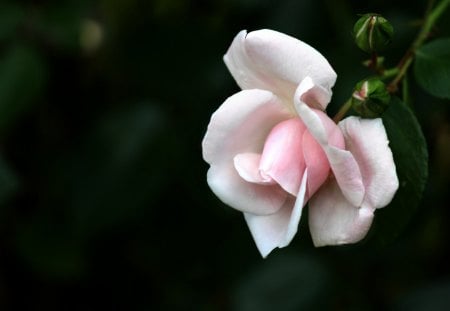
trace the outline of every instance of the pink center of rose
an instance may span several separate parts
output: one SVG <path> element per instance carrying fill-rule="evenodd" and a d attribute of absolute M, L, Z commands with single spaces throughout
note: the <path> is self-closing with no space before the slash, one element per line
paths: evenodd
<path fill-rule="evenodd" d="M 248 182 L 269 185 L 277 184 L 288 193 L 297 197 L 304 172 L 308 169 L 307 188 L 305 202 L 313 195 L 326 180 L 329 174 L 330 168 L 329 162 L 322 148 L 312 136 L 301 119 L 298 116 L 278 123 L 270 132 L 265 141 L 262 153 L 240 153 L 234 157 L 234 166 L 241 177 Z"/>

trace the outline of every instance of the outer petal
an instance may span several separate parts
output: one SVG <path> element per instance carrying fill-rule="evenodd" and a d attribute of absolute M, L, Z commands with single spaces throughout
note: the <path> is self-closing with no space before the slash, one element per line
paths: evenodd
<path fill-rule="evenodd" d="M 263 257 L 266 257 L 273 249 L 277 247 L 281 248 L 286 246 L 291 242 L 297 231 L 300 220 L 302 210 L 305 203 L 304 199 L 306 190 L 307 172 L 305 170 L 295 204 L 293 197 L 288 198 L 285 205 L 276 213 L 271 215 L 261 216 L 245 213 L 244 215 L 258 249 Z"/>
<path fill-rule="evenodd" d="M 346 142 L 347 149 L 353 154 L 359 166 L 366 191 L 364 203 L 374 208 L 380 208 L 386 206 L 392 199 L 399 186 L 395 165 L 392 153 L 388 145 L 388 140 L 384 126 L 381 119 L 363 119 L 355 117 L 349 117 L 339 123 L 339 127 L 342 129 Z"/>
<path fill-rule="evenodd" d="M 336 180 L 330 180 L 310 201 L 309 223 L 313 241 L 316 246 L 330 245 L 359 242 L 366 235 L 372 222 L 374 210 L 385 206 L 391 201 L 398 187 L 398 180 L 391 151 L 389 147 L 386 133 L 381 119 L 362 119 L 355 117 L 350 117 L 339 123 L 346 141 L 347 148 L 352 154 L 356 160 L 360 169 L 365 189 L 365 195 L 361 205 L 354 205 L 344 196 Z"/>
<path fill-rule="evenodd" d="M 332 120 L 327 117 L 323 112 L 312 109 L 302 102 L 296 102 L 296 108 L 300 116 L 311 134 L 322 147 L 329 161 L 330 166 L 339 185 L 345 197 L 355 206 L 360 206 L 363 200 L 365 192 L 362 176 L 358 165 L 351 152 L 342 149 L 343 147 L 342 143 L 343 141 L 342 133 Z"/>
<path fill-rule="evenodd" d="M 340 188 L 335 179 L 331 179 L 323 186 L 322 186 L 309 202 L 309 226 L 314 246 L 336 245 L 340 244 L 355 243 L 364 238 L 369 229 L 373 219 L 373 209 L 366 206 L 359 208 L 351 204 L 343 195 Z"/>
<path fill-rule="evenodd" d="M 290 36 L 274 31 L 265 29 L 248 33 L 244 30 L 236 36 L 224 57 L 225 63 L 238 84 L 243 89 L 257 88 L 270 90 L 278 95 L 290 100 L 298 85 L 306 76 L 310 76 L 315 82 L 326 90 L 330 90 L 334 84 L 336 79 L 336 74 L 326 59 L 315 49 L 303 42 Z"/>
<path fill-rule="evenodd" d="M 207 181 L 214 193 L 226 204 L 236 209 L 261 215 L 273 213 L 283 205 L 286 198 L 286 194 L 278 185 L 264 186 L 247 182 L 240 177 L 234 166 L 233 158 L 239 153 L 261 153 L 265 139 L 271 128 L 281 121 L 292 117 L 273 94 L 267 91 L 257 90 L 247 90 L 238 93 L 227 99 L 212 116 L 207 132 L 202 143 L 204 160 L 211 165 L 208 172 Z"/>

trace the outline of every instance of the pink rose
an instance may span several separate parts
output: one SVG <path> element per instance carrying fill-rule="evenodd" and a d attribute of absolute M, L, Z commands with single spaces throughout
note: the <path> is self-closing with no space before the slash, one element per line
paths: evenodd
<path fill-rule="evenodd" d="M 243 213 L 260 253 L 265 257 L 275 248 L 287 246 L 296 234 L 303 206 L 309 201 L 309 225 L 313 241 L 316 246 L 332 245 L 357 242 L 365 236 L 372 222 L 375 209 L 386 206 L 392 199 L 398 187 L 396 171 L 384 126 L 381 119 L 346 118 L 337 125 L 323 112 L 330 100 L 336 75 L 326 59 L 317 51 L 308 45 L 290 36 L 270 30 L 260 30 L 248 33 L 242 31 L 236 36 L 224 58 L 226 65 L 242 90 L 226 100 L 212 116 L 202 144 L 204 160 L 210 164 L 207 176 L 208 184 L 216 195 L 225 203 Z"/>

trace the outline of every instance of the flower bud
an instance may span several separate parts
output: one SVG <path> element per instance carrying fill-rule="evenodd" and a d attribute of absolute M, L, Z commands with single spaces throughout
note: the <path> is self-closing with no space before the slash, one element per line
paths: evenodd
<path fill-rule="evenodd" d="M 355 42 L 359 48 L 368 53 L 376 52 L 381 51 L 392 41 L 393 33 L 393 27 L 386 19 L 379 15 L 370 13 L 364 15 L 355 23 L 353 31 L 354 31 Z"/>
<path fill-rule="evenodd" d="M 389 104 L 390 99 L 390 95 L 386 88 L 386 86 L 380 79 L 376 78 L 372 78 L 366 80 L 360 81 L 356 86 L 352 95 L 352 107 L 360 116 L 370 118 L 374 118 L 380 116 L 387 108 Z"/>

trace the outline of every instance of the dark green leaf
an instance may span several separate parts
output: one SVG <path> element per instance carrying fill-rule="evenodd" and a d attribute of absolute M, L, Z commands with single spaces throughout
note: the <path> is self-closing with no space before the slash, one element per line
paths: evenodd
<path fill-rule="evenodd" d="M 416 51 L 416 57 L 414 69 L 416 80 L 426 91 L 435 96 L 443 98 L 450 98 L 450 38 L 446 38 L 433 41 L 423 46 Z"/>
<path fill-rule="evenodd" d="M 402 102 L 397 97 L 393 97 L 391 101 L 390 106 L 383 116 L 383 122 L 386 128 L 397 171 L 399 182 L 399 188 L 391 204 L 376 212 L 374 227 L 374 231 L 376 235 L 376 240 L 382 244 L 394 238 L 402 231 L 409 221 L 419 205 L 428 175 L 428 154 L 425 140 L 420 126 L 413 112 Z"/>

